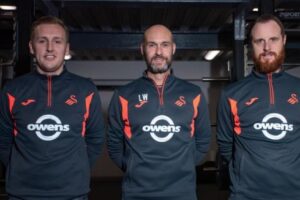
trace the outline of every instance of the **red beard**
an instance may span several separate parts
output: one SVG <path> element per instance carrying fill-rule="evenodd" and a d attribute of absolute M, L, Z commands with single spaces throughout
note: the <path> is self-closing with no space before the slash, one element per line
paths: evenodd
<path fill-rule="evenodd" d="M 261 73 L 270 73 L 274 72 L 279 69 L 280 69 L 284 61 L 285 57 L 285 52 L 283 48 L 282 48 L 278 55 L 274 52 L 266 52 L 259 55 L 259 57 L 257 57 L 253 56 L 253 59 L 256 71 L 260 72 Z M 275 58 L 274 61 L 271 62 L 267 61 L 261 61 L 261 57 L 266 53 L 271 54 L 276 57 Z"/>

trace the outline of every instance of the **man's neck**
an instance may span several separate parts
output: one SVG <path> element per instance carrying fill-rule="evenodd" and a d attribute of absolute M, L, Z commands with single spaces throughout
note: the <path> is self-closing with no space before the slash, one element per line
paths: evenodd
<path fill-rule="evenodd" d="M 168 72 L 163 73 L 159 73 L 155 74 L 148 71 L 147 72 L 147 76 L 152 79 L 155 83 L 157 85 L 163 85 L 165 78 L 170 74 L 170 70 L 166 71 Z"/>
<path fill-rule="evenodd" d="M 268 72 L 263 72 L 260 70 L 259 69 L 257 66 L 254 68 L 256 72 L 267 74 L 274 73 L 278 73 L 282 71 L 283 67 L 282 66 L 278 66 L 275 70 Z"/>
<path fill-rule="evenodd" d="M 62 67 L 55 71 L 51 72 L 45 71 L 38 67 L 37 68 L 38 73 L 39 73 L 46 76 L 56 76 L 60 75 L 63 71 L 63 67 Z"/>

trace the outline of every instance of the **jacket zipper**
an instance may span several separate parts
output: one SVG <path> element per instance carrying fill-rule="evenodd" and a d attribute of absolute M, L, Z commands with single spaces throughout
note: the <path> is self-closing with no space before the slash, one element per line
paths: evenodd
<path fill-rule="evenodd" d="M 47 91 L 48 89 L 47 94 L 47 106 L 50 107 L 51 107 L 52 103 L 52 80 L 51 76 L 48 76 L 47 79 Z"/>
<path fill-rule="evenodd" d="M 163 82 L 163 85 L 162 85 L 160 90 L 159 87 L 154 81 L 155 80 L 152 80 L 155 86 L 158 93 L 159 99 L 159 104 L 162 106 L 164 104 L 164 100 L 163 96 L 164 92 L 164 88 L 165 86 L 166 80 L 168 76 L 166 76 Z"/>
<path fill-rule="evenodd" d="M 272 73 L 268 73 L 270 74 L 267 74 L 269 87 L 270 104 L 273 105 L 275 104 L 274 91 L 272 76 Z"/>
<path fill-rule="evenodd" d="M 159 99 L 159 104 L 162 105 L 163 105 L 164 101 L 163 100 L 163 93 L 162 95 L 163 91 L 163 85 L 160 91 L 159 85 L 158 87 L 155 83 L 155 85 L 158 95 Z"/>

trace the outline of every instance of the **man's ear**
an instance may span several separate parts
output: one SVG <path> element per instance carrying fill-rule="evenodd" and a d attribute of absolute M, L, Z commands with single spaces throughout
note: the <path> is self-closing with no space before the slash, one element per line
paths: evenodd
<path fill-rule="evenodd" d="M 144 43 L 141 43 L 140 46 L 140 51 L 142 56 L 144 56 Z"/>
<path fill-rule="evenodd" d="M 173 43 L 173 56 L 175 54 L 176 50 L 176 43 Z"/>
<path fill-rule="evenodd" d="M 70 45 L 71 44 L 67 43 L 65 54 L 65 56 L 68 55 L 70 55 Z"/>
<path fill-rule="evenodd" d="M 283 38 L 284 46 L 286 43 L 287 35 L 285 34 Z"/>
<path fill-rule="evenodd" d="M 31 39 L 29 42 L 29 49 L 31 54 L 34 55 L 35 54 L 34 51 Z"/>

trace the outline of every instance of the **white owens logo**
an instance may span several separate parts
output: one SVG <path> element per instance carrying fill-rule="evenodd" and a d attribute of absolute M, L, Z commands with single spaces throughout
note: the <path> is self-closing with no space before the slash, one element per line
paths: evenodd
<path fill-rule="evenodd" d="M 150 123 L 150 125 L 144 125 L 142 129 L 146 132 L 150 132 L 151 137 L 156 141 L 159 142 L 166 142 L 170 140 L 173 137 L 174 133 L 180 132 L 181 127 L 179 126 L 175 126 L 173 121 L 168 116 L 162 115 L 158 115 L 160 116 L 156 116 Z M 165 125 L 156 125 L 158 121 L 162 121 L 161 120 L 165 121 L 169 124 Z M 163 133 L 168 134 L 166 136 L 162 137 L 157 136 L 157 133 Z"/>
<path fill-rule="evenodd" d="M 29 124 L 27 125 L 27 129 L 31 131 L 35 131 L 36 135 L 42 140 L 46 141 L 50 141 L 54 140 L 59 137 L 62 131 L 68 131 L 70 130 L 69 125 L 63 125 L 60 120 L 60 119 L 53 115 L 47 114 L 49 115 L 44 115 L 38 118 L 35 124 Z M 55 132 L 52 134 L 46 135 L 41 132 L 41 131 L 46 132 L 44 131 L 51 132 Z M 42 123 L 46 120 L 49 120 L 55 122 L 53 123 Z"/>
<path fill-rule="evenodd" d="M 270 113 L 264 117 L 261 123 L 256 123 L 252 126 L 257 130 L 262 130 L 262 133 L 268 138 L 272 140 L 279 140 L 285 137 L 287 133 L 287 131 L 293 131 L 293 124 L 288 124 L 286 119 L 283 115 L 276 113 Z M 272 131 L 282 131 L 278 134 L 273 134 L 269 132 Z M 273 120 L 271 121 L 274 121 L 274 119 L 278 121 L 279 120 L 280 122 L 269 122 L 272 118 Z"/>

